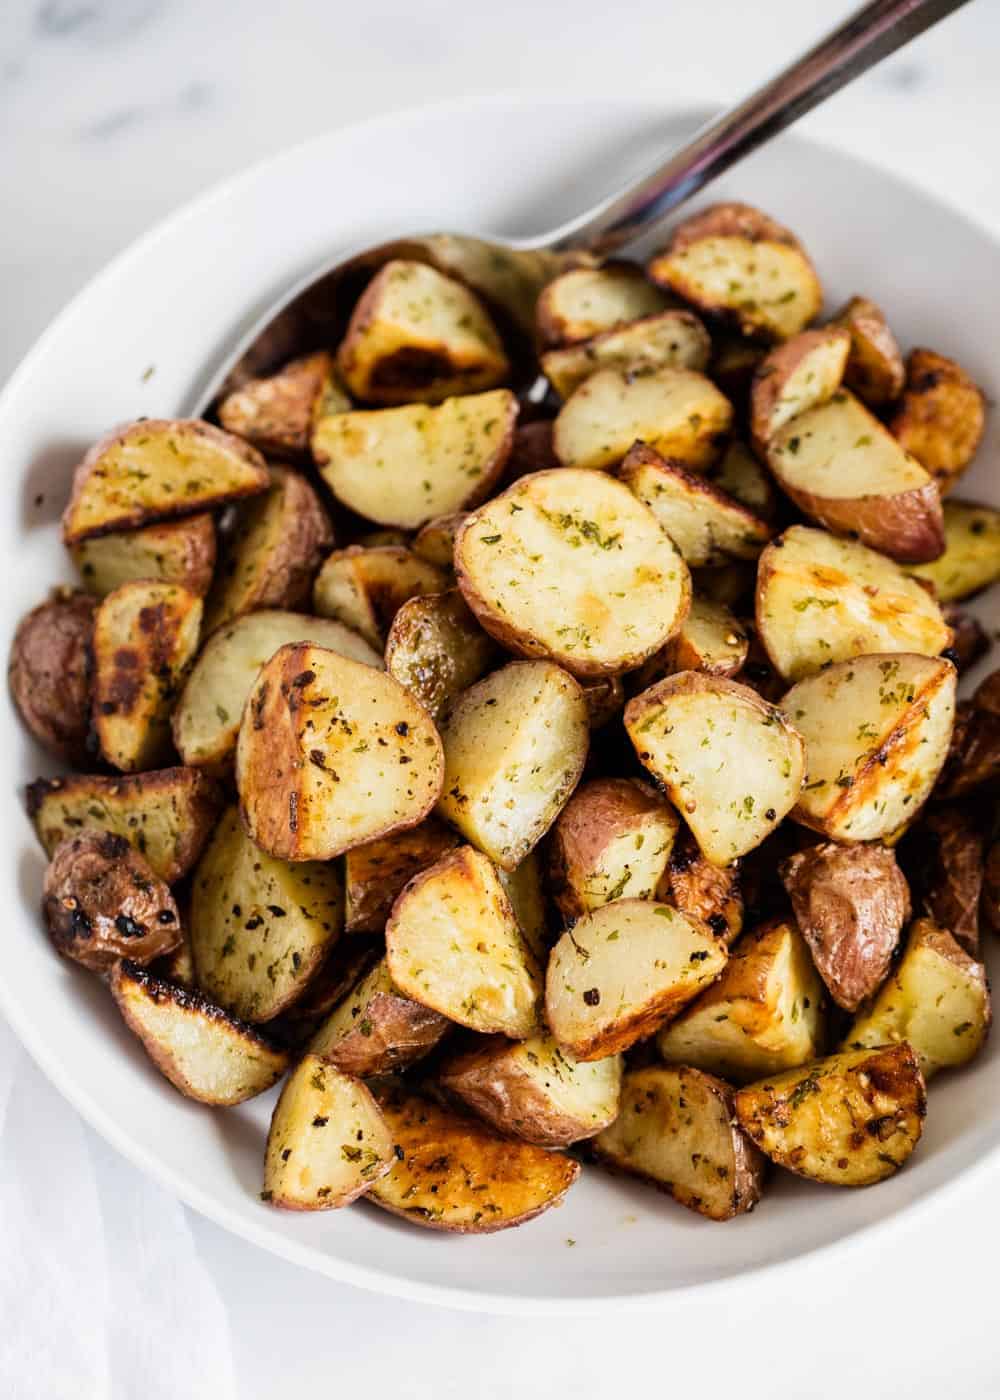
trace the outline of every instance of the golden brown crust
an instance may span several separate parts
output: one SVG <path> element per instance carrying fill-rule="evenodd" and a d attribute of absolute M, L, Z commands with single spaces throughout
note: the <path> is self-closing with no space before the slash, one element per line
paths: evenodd
<path fill-rule="evenodd" d="M 94 600 L 84 593 L 66 589 L 55 589 L 47 600 L 23 617 L 12 640 L 8 666 L 8 677 L 12 698 L 27 729 L 50 753 L 82 767 L 88 760 L 87 740 L 90 727 L 92 642 L 95 607 Z"/>
<path fill-rule="evenodd" d="M 333 356 L 325 350 L 289 362 L 273 375 L 248 380 L 222 400 L 218 407 L 218 418 L 226 430 L 247 440 L 261 451 L 281 458 L 289 454 L 299 458 L 307 455 L 314 416 L 325 388 L 333 376 Z"/>
<path fill-rule="evenodd" d="M 743 930 L 744 902 L 740 884 L 739 861 L 722 868 L 713 865 L 703 856 L 690 832 L 685 830 L 679 833 L 655 896 L 690 917 L 699 920 L 727 945 L 731 945 Z"/>
<path fill-rule="evenodd" d="M 906 386 L 900 403 L 888 426 L 904 448 L 914 456 L 932 476 L 943 495 L 951 490 L 974 457 L 985 431 L 986 407 L 983 392 L 957 362 L 928 349 L 917 348 L 907 357 Z"/>
<path fill-rule="evenodd" d="M 383 930 L 396 898 L 413 877 L 437 862 L 441 857 L 459 844 L 459 837 L 435 818 L 429 816 L 424 822 L 410 830 L 355 847 L 345 854 L 346 914 L 345 931 L 352 933 L 379 933 Z"/>
<path fill-rule="evenodd" d="M 799 241 L 790 230 L 755 207 L 734 200 L 711 205 L 686 218 L 673 230 L 669 245 L 670 252 L 678 252 L 708 237 L 739 237 L 754 242 L 765 240 L 799 248 Z"/>
<path fill-rule="evenodd" d="M 365 1078 L 404 1069 L 429 1053 L 452 1027 L 444 1016 L 408 998 L 390 991 L 378 991 L 365 1003 L 355 1026 L 325 1051 L 313 1043 L 313 1051 L 343 1072 Z"/>
<path fill-rule="evenodd" d="M 844 327 L 851 336 L 851 348 L 845 373 L 845 383 L 872 407 L 880 407 L 895 400 L 902 391 L 905 379 L 903 359 L 897 342 L 881 309 L 868 298 L 855 295 L 831 320 L 831 324 Z"/>

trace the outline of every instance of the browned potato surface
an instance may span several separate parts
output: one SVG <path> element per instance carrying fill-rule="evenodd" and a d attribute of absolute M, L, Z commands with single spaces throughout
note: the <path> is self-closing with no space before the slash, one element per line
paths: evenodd
<path fill-rule="evenodd" d="M 411 547 L 414 554 L 445 572 L 446 576 L 453 570 L 455 537 L 466 513 L 462 511 L 436 517 L 425 524 L 413 538 Z M 519 436 L 529 428 L 547 427 L 543 424 L 531 424 L 515 432 L 515 452 Z M 545 465 L 550 466 L 559 465 L 548 460 Z"/>
<path fill-rule="evenodd" d="M 659 289 L 648 282 L 639 266 L 625 262 L 612 262 L 600 267 L 578 267 L 564 271 L 547 283 L 540 294 L 536 309 L 536 320 L 539 339 L 543 346 L 573 345 L 666 310 L 667 300 Z"/>
<path fill-rule="evenodd" d="M 177 583 L 199 596 L 205 596 L 211 584 L 216 557 L 216 535 L 212 514 L 206 513 L 134 529 L 88 538 L 71 547 L 70 551 L 86 591 L 101 599 L 122 584 L 135 579 L 152 579 Z"/>
<path fill-rule="evenodd" d="M 345 931 L 353 933 L 378 933 L 382 931 L 395 900 L 412 877 L 431 866 L 459 843 L 458 836 L 433 817 L 428 817 L 423 823 L 411 829 L 348 850 L 344 857 L 346 896 Z"/>
<path fill-rule="evenodd" d="M 451 1023 L 443 1016 L 401 994 L 393 982 L 384 957 L 367 973 L 322 1023 L 310 1041 L 308 1050 L 344 1072 L 364 1078 L 403 1069 L 429 1053 L 448 1031 Z"/>
<path fill-rule="evenodd" d="M 278 457 L 302 458 L 308 454 L 312 426 L 319 413 L 347 411 L 351 403 L 336 382 L 332 356 L 325 350 L 287 362 L 276 374 L 248 380 L 222 400 L 218 408 L 219 421 L 225 429 L 247 440 L 264 453 Z"/>
<path fill-rule="evenodd" d="M 906 386 L 899 404 L 889 423 L 890 430 L 905 449 L 922 464 L 935 480 L 943 496 L 951 490 L 974 457 L 985 432 L 986 406 L 982 390 L 954 360 L 928 349 L 917 348 L 909 355 L 906 368 Z"/>
<path fill-rule="evenodd" d="M 772 436 L 801 413 L 825 403 L 839 388 L 843 379 L 851 343 L 850 335 L 844 328 L 829 327 L 802 332 L 770 352 L 755 369 L 751 391 L 750 429 L 753 440 L 763 454 Z"/>
<path fill-rule="evenodd" d="M 643 373 L 668 367 L 704 371 L 709 360 L 711 341 L 702 323 L 689 311 L 671 309 L 643 317 L 625 325 L 601 332 L 584 341 L 551 350 L 541 356 L 541 368 L 555 390 L 563 399 L 567 398 L 592 374 L 601 369 L 614 369 L 630 374 Z"/>
<path fill-rule="evenodd" d="M 1000 787 L 1000 716 L 977 708 L 969 702 L 963 701 L 957 705 L 954 726 L 947 758 L 933 793 L 936 799 L 956 799 L 978 790 L 993 793 Z"/>
<path fill-rule="evenodd" d="M 915 902 L 918 908 L 923 908 L 933 921 L 952 935 L 966 953 L 975 958 L 980 956 L 979 913 L 984 871 L 984 837 L 974 817 L 962 803 L 929 806 L 906 837 L 902 849 L 905 866 L 911 873 Z"/>
<path fill-rule="evenodd" d="M 397 612 L 409 599 L 446 589 L 448 579 L 444 572 L 401 545 L 386 544 L 367 548 L 354 545 L 329 555 L 315 581 L 313 599 L 315 611 L 321 616 L 331 618 L 352 629 L 370 645 L 380 651 L 384 650 L 388 632 Z"/>
<path fill-rule="evenodd" d="M 434 719 L 463 691 L 476 681 L 500 659 L 500 652 L 492 638 L 482 630 L 457 588 L 444 592 L 432 593 L 410 599 L 397 611 L 389 629 L 385 653 L 387 671 L 419 700 Z"/>
<path fill-rule="evenodd" d="M 749 640 L 744 628 L 723 604 L 694 596 L 690 609 L 679 631 L 671 641 L 638 669 L 630 679 L 636 691 L 642 691 L 668 676 L 683 671 L 700 671 L 723 677 L 734 677 L 741 671 L 747 659 Z"/>
<path fill-rule="evenodd" d="M 739 936 L 743 928 L 744 903 L 741 889 L 738 862 L 722 868 L 712 865 L 702 854 L 692 834 L 686 830 L 680 833 L 671 850 L 669 860 L 655 892 L 656 898 L 675 907 L 690 918 L 699 920 L 707 925 L 714 935 L 729 945 Z"/>
<path fill-rule="evenodd" d="M 895 338 L 881 309 L 867 297 L 855 296 L 832 318 L 831 325 L 843 327 L 850 334 L 850 350 L 843 381 L 868 405 L 876 409 L 896 400 L 904 388 L 905 374 L 902 356 Z"/>
<path fill-rule="evenodd" d="M 71 763 L 84 766 L 88 760 L 87 742 L 90 726 L 91 694 L 90 662 L 95 608 L 93 600 L 81 592 L 58 589 L 22 619 L 12 640 L 8 666 L 8 678 L 12 698 L 27 729 L 46 750 Z"/>

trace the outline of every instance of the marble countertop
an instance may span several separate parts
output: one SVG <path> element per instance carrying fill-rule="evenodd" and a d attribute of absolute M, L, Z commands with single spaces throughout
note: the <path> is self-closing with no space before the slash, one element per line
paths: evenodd
<path fill-rule="evenodd" d="M 5 0 L 0 10 L 0 380 L 4 379 L 55 311 L 113 254 L 177 205 L 220 179 L 320 130 L 391 109 L 468 93 L 508 90 L 638 91 L 677 100 L 724 101 L 740 95 L 852 7 L 818 0 L 635 0 L 618 9 L 589 0 L 510 0 L 502 7 L 449 0 L 365 0 L 59 0 Z M 996 1393 L 1000 1379 L 989 1252 L 983 1248 L 1000 1230 L 1000 1208 L 988 1182 L 961 1184 L 933 1213 L 875 1243 L 761 1282 L 734 1318 L 699 1300 L 677 1306 L 661 1321 L 634 1316 L 589 1323 L 585 1346 L 577 1323 L 475 1317 L 374 1298 L 304 1273 L 190 1216 L 195 1241 L 226 1307 L 241 1398 L 312 1394 L 320 1383 L 374 1397 L 541 1396 L 556 1386 L 580 1398 L 680 1382 L 710 1400 L 730 1383 L 742 1357 L 744 1397 L 828 1397 L 862 1389 L 883 1399 Z M 991 56 L 1000 51 L 1000 4 L 978 0 L 805 121 L 804 129 L 934 188 L 978 219 L 1000 226 L 1000 189 L 995 152 L 1000 104 Z M 111 1191 L 133 1171 L 87 1131 L 96 1171 Z"/>

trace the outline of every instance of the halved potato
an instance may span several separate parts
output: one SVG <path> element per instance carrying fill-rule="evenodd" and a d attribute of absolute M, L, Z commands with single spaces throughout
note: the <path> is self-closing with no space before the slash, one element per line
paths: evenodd
<path fill-rule="evenodd" d="M 805 768 L 805 751 L 800 733 L 783 714 L 748 687 L 720 677 L 689 671 L 664 679 L 631 700 L 625 711 L 625 728 L 641 762 L 663 786 L 687 822 L 707 860 L 723 866 L 760 844 L 797 802 Z"/>
<path fill-rule="evenodd" d="M 550 1035 L 540 1034 L 518 1043 L 496 1035 L 447 1061 L 438 1076 L 441 1085 L 497 1130 L 543 1147 L 563 1147 L 596 1135 L 613 1122 L 618 1114 L 623 1065 L 619 1055 L 593 1062 L 581 1062 L 561 1048 Z"/>
<path fill-rule="evenodd" d="M 416 1224 L 432 1229 L 461 1233 L 487 1233 L 519 1225 L 560 1202 L 581 1171 L 578 1163 L 564 1154 L 502 1137 L 481 1123 L 411 1091 L 404 1085 L 383 1082 L 374 1086 L 375 1096 L 395 1144 L 395 1157 L 388 1175 L 376 1182 L 369 1196 L 373 1203 Z"/>
<path fill-rule="evenodd" d="M 718 461 L 703 470 L 704 477 L 721 491 L 734 498 L 760 518 L 768 521 L 776 514 L 778 498 L 771 476 L 744 443 L 736 440 L 729 442 Z"/>
<path fill-rule="evenodd" d="M 449 853 L 411 880 L 395 903 L 386 928 L 387 965 L 392 980 L 402 994 L 472 1030 L 523 1039 L 537 1031 L 541 979 L 539 969 L 518 924 L 513 908 L 489 858 L 465 845 Z"/>
<path fill-rule="evenodd" d="M 792 682 L 836 662 L 867 653 L 914 652 L 934 657 L 951 644 L 952 634 L 933 595 L 893 561 L 857 541 L 838 539 L 822 530 L 795 525 L 772 542 L 761 556 L 758 568 L 755 610 L 757 633 L 777 671 Z"/>
<path fill-rule="evenodd" d="M 688 917 L 699 920 L 708 926 L 714 935 L 730 946 L 742 932 L 744 919 L 744 905 L 738 863 L 725 867 L 714 866 L 704 857 L 690 832 L 685 829 L 674 843 L 667 866 L 656 888 L 655 897 L 662 902 L 670 904 Z"/>
<path fill-rule="evenodd" d="M 425 524 L 412 539 L 411 550 L 420 558 L 448 573 L 453 570 L 455 537 L 465 517 L 465 512 L 460 511 L 436 517 Z"/>
<path fill-rule="evenodd" d="M 272 376 L 248 379 L 220 402 L 217 410 L 220 423 L 226 430 L 247 440 L 262 452 L 281 458 L 290 455 L 300 458 L 308 454 L 312 426 L 320 412 L 343 412 L 351 409 L 350 401 L 336 380 L 332 354 L 320 351 L 288 362 Z"/>
<path fill-rule="evenodd" d="M 411 598 L 396 613 L 389 630 L 385 653 L 387 671 L 416 697 L 434 718 L 463 690 L 480 678 L 499 657 L 499 650 L 491 637 L 481 629 L 458 589 Z"/>
<path fill-rule="evenodd" d="M 203 610 L 202 600 L 179 584 L 136 580 L 120 585 L 99 604 L 95 615 L 93 637 L 93 725 L 105 760 L 123 772 L 152 767 L 170 754 L 170 717 L 176 696 L 197 650 Z"/>
<path fill-rule="evenodd" d="M 943 502 L 944 552 L 935 560 L 910 566 L 908 572 L 933 584 L 939 599 L 944 602 L 968 598 L 1000 579 L 1000 512 L 990 507 L 966 501 L 948 499 Z"/>
<path fill-rule="evenodd" d="M 812 1061 L 822 1047 L 824 990 L 802 936 L 792 922 L 779 921 L 747 933 L 733 949 L 721 977 L 657 1036 L 659 1053 L 669 1062 L 691 1065 L 739 1084 L 759 1077 Z"/>
<path fill-rule="evenodd" d="M 699 671 L 723 677 L 735 676 L 741 671 L 747 659 L 749 643 L 748 634 L 725 605 L 696 597 L 692 598 L 690 610 L 677 635 L 633 674 L 634 686 L 637 691 L 644 690 L 665 677 L 683 671 Z"/>
<path fill-rule="evenodd" d="M 352 847 L 417 825 L 429 813 L 440 795 L 444 766 L 441 742 L 428 714 L 392 677 L 321 647 L 302 643 L 282 646 L 261 669 L 245 707 L 237 744 L 236 779 L 244 821 L 253 840 L 270 854 L 290 860 L 328 860 Z"/>
<path fill-rule="evenodd" d="M 906 653 L 874 654 L 836 663 L 822 672 L 799 681 L 781 701 L 781 711 L 804 736 L 808 761 L 805 780 L 792 817 L 839 842 L 878 840 L 899 828 L 927 799 L 947 756 L 955 714 L 956 670 L 949 661 Z"/>
<path fill-rule="evenodd" d="M 945 545 L 940 497 L 933 479 L 857 398 L 842 388 L 826 402 L 799 415 L 773 435 L 768 445 L 768 463 L 781 487 L 804 513 L 834 533 L 846 534 L 902 562 L 922 562 L 938 558 Z"/>
<path fill-rule="evenodd" d="M 504 382 L 511 370 L 495 326 L 477 296 L 468 287 L 423 262 L 395 259 L 385 264 L 372 279 L 355 307 L 345 336 L 337 352 L 337 367 L 350 392 L 364 401 L 383 404 L 400 404 L 414 401 L 437 402 L 453 394 L 490 389 Z"/>
<path fill-rule="evenodd" d="M 63 539 L 70 547 L 84 539 L 179 516 L 191 515 L 266 490 L 268 483 L 267 467 L 259 453 L 245 441 L 199 420 L 142 419 L 115 430 L 93 446 L 76 469 L 70 499 L 63 516 Z"/>
<path fill-rule="evenodd" d="M 216 539 L 213 518 L 209 512 L 182 519 L 85 539 L 71 547 L 70 552 L 85 589 L 101 599 L 122 584 L 135 579 L 155 579 L 179 584 L 199 596 L 205 596 L 211 584 L 216 556 Z"/>
<path fill-rule="evenodd" d="M 344 857 L 346 896 L 345 931 L 352 933 L 382 933 L 396 897 L 415 875 L 435 864 L 442 856 L 459 844 L 459 837 L 435 818 L 429 817 L 417 827 L 347 850 Z"/>
<path fill-rule="evenodd" d="M 894 401 L 902 391 L 905 378 L 904 365 L 899 347 L 882 311 L 876 304 L 866 297 L 855 296 L 833 317 L 830 324 L 847 329 L 851 341 L 844 381 L 865 403 L 877 408 Z"/>
<path fill-rule="evenodd" d="M 412 404 L 390 409 L 333 414 L 319 419 L 313 432 L 312 451 L 323 476 L 335 496 L 350 509 L 379 524 L 414 530 L 441 515 L 463 510 L 485 498 L 500 478 L 511 450 L 518 406 L 513 393 L 503 389 L 448 399 L 436 406 Z"/>
<path fill-rule="evenodd" d="M 647 505 L 664 530 L 674 542 L 689 567 L 713 566 L 727 562 L 731 558 L 755 559 L 773 534 L 772 529 L 765 521 L 713 484 L 703 475 L 686 469 L 675 461 L 665 459 L 644 443 L 637 442 L 629 450 L 620 469 L 621 478 L 637 498 Z"/>
<path fill-rule="evenodd" d="M 847 329 L 833 327 L 802 332 L 771 351 L 755 369 L 751 391 L 750 426 L 752 438 L 759 451 L 764 452 L 769 441 L 779 430 L 801 413 L 827 402 L 839 388 L 844 377 L 851 341 Z"/>
<path fill-rule="evenodd" d="M 892 1175 L 909 1157 L 921 1135 L 926 1108 L 926 1089 L 914 1049 L 905 1041 L 896 1045 L 839 1053 L 739 1090 L 734 1101 L 739 1125 L 771 1160 L 790 1171 L 817 1181 L 843 1186 L 866 1186 Z"/>
<path fill-rule="evenodd" d="M 313 593 L 314 609 L 320 616 L 332 618 L 351 628 L 373 647 L 382 650 L 391 624 L 398 610 L 410 599 L 428 593 L 438 593 L 447 587 L 447 574 L 401 545 L 387 545 L 365 548 L 354 545 L 329 555 L 316 578 Z"/>
<path fill-rule="evenodd" d="M 539 296 L 536 308 L 536 322 L 539 340 L 546 347 L 580 343 L 600 334 L 665 311 L 669 304 L 661 290 L 649 283 L 639 265 L 623 262 L 612 262 L 600 267 L 578 267 L 564 271 L 547 283 Z"/>
<path fill-rule="evenodd" d="M 547 656 L 580 677 L 632 670 L 672 637 L 684 620 L 690 601 L 690 578 L 684 561 L 649 509 L 621 483 L 604 474 L 563 468 L 527 476 L 467 517 L 456 538 L 455 563 L 459 587 L 482 626 L 504 646 L 524 656 Z"/>
<path fill-rule="evenodd" d="M 579 780 L 589 748 L 588 709 L 579 685 L 565 671 L 548 662 L 515 662 L 497 670 L 465 691 L 441 717 L 440 730 L 445 756 L 445 771 L 438 811 L 468 840 L 508 872 L 516 869 L 555 821 Z"/>
<path fill-rule="evenodd" d="M 333 1209 L 349 1204 L 390 1171 L 393 1161 L 393 1136 L 368 1088 L 316 1056 L 306 1054 L 285 1083 L 273 1113 L 267 1140 L 262 1199 L 277 1207 L 293 1210 Z"/>
<path fill-rule="evenodd" d="M 948 931 L 928 919 L 919 919 L 912 925 L 901 961 L 869 1005 L 860 1012 L 844 1039 L 844 1048 L 850 1050 L 908 1042 L 916 1052 L 925 1080 L 940 1069 L 960 1066 L 971 1060 L 981 1049 L 991 1025 L 991 1002 L 985 966 L 965 953 Z"/>
<path fill-rule="evenodd" d="M 216 769 L 227 764 L 234 755 L 243 708 L 260 668 L 284 644 L 307 641 L 376 669 L 382 669 L 382 657 L 357 634 L 337 621 L 277 610 L 264 610 L 244 615 L 216 631 L 207 642 L 190 673 L 173 714 L 173 741 L 186 764 Z"/>
<path fill-rule="evenodd" d="M 57 587 L 40 603 L 20 619 L 10 646 L 7 677 L 10 695 L 25 727 L 43 748 L 68 763 L 83 767 L 90 766 L 94 755 L 90 752 L 93 680 L 93 641 L 96 607 L 94 599 L 79 590 Z"/>
<path fill-rule="evenodd" d="M 618 369 L 601 369 L 584 381 L 567 400 L 555 420 L 553 444 L 558 459 L 567 467 L 598 469 L 615 468 L 635 441 L 643 441 L 662 455 L 701 470 L 715 461 L 733 422 L 732 405 L 705 376 L 693 370 L 669 367 L 633 375 Z"/>
<path fill-rule="evenodd" d="M 619 1117 L 595 1139 L 594 1148 L 598 1158 L 617 1169 L 644 1178 L 665 1191 L 681 1204 L 709 1218 L 722 1221 L 752 1210 L 761 1195 L 765 1165 L 763 1156 L 734 1121 L 732 1089 L 722 1081 L 693 1067 L 669 1066 L 637 1069 L 624 1076 Z"/>
<path fill-rule="evenodd" d="M 943 496 L 950 491 L 973 459 L 982 440 L 986 422 L 986 403 L 982 390 L 954 360 L 928 349 L 918 348 L 909 353 L 906 369 L 906 386 L 899 404 L 887 426 L 906 451 L 919 461 L 935 480 Z"/>
<path fill-rule="evenodd" d="M 402 995 L 393 982 L 384 957 L 362 978 L 348 995 L 326 1018 L 310 1040 L 308 1050 L 344 1072 L 364 1078 L 403 1069 L 428 1053 L 444 1036 L 451 1024 L 445 1017 Z"/>
<path fill-rule="evenodd" d="M 675 811 L 655 790 L 637 779 L 599 778 L 578 787 L 555 823 L 549 841 L 550 889 L 563 917 L 570 923 L 589 911 L 619 899 L 652 899 L 666 867 L 681 823 Z"/>
<path fill-rule="evenodd" d="M 289 1066 L 288 1052 L 270 1043 L 255 1028 L 238 1020 L 199 994 L 163 980 L 128 960 L 119 960 L 110 973 L 110 991 L 129 1029 L 137 1036 L 153 1063 L 182 1094 L 203 1103 L 219 1106 L 236 1105 L 269 1090 Z"/>
<path fill-rule="evenodd" d="M 734 323 L 743 335 L 773 341 L 784 341 L 801 331 L 820 311 L 823 293 L 815 271 L 797 239 L 789 230 L 751 206 L 723 202 L 709 207 L 684 220 L 674 231 L 668 248 L 652 260 L 647 269 L 651 279 L 704 311 Z"/>
<path fill-rule="evenodd" d="M 711 341 L 702 323 L 690 311 L 666 310 L 597 334 L 589 339 L 549 351 L 541 356 L 541 368 L 556 392 L 566 399 L 592 374 L 601 369 L 612 369 L 632 375 L 642 374 L 667 367 L 705 371 L 711 351 Z"/>
<path fill-rule="evenodd" d="M 562 934 L 552 951 L 546 975 L 545 992 L 546 1019 L 557 1042 L 583 1061 L 597 1060 L 624 1051 L 678 1013 L 725 968 L 727 957 L 725 945 L 711 934 L 706 926 L 659 902 L 623 898 L 588 913 Z"/>
<path fill-rule="evenodd" d="M 515 869 L 508 871 L 497 865 L 497 874 L 510 902 L 523 936 L 540 966 L 547 960 L 550 940 L 548 926 L 548 913 L 542 883 L 541 866 L 537 851 L 530 851 Z"/>

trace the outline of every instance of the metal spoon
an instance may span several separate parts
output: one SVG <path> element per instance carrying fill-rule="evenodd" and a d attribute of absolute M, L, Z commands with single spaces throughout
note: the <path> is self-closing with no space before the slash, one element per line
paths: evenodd
<path fill-rule="evenodd" d="M 577 217 L 536 238 L 500 244 L 460 235 L 440 234 L 403 239 L 338 256 L 293 286 L 253 325 L 205 388 L 196 410 L 203 413 L 218 395 L 298 354 L 336 342 L 365 279 L 390 258 L 405 257 L 428 262 L 466 282 L 516 327 L 530 335 L 539 287 L 567 262 L 599 260 L 660 227 L 674 210 L 724 171 L 888 55 L 961 6 L 968 0 L 873 0 L 745 100 L 708 122 L 650 173 Z"/>

